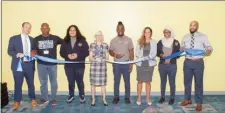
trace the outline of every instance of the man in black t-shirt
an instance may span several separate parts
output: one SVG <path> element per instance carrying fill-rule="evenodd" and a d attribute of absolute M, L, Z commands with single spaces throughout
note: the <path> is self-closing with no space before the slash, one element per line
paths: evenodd
<path fill-rule="evenodd" d="M 37 63 L 38 74 L 41 86 L 40 85 L 41 95 L 41 105 L 47 105 L 50 101 L 52 105 L 56 105 L 56 95 L 58 86 L 57 81 L 57 65 L 54 63 L 45 62 L 38 60 Z M 37 55 L 56 59 L 57 57 L 57 46 L 58 44 L 62 44 L 63 40 L 59 37 L 55 35 L 49 34 L 50 30 L 50 28 L 48 24 L 47 23 L 43 23 L 41 26 L 41 30 L 42 34 L 36 37 L 35 37 L 33 45 L 33 51 L 35 51 Z M 52 98 L 48 99 L 48 74 L 51 86 L 51 97 Z"/>

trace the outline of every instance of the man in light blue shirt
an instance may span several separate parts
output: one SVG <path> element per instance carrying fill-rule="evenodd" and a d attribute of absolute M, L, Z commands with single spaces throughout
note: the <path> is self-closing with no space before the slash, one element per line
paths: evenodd
<path fill-rule="evenodd" d="M 184 106 L 185 106 L 189 104 L 192 104 L 191 97 L 191 95 L 192 79 L 194 75 L 195 83 L 195 100 L 197 104 L 196 109 L 196 111 L 200 111 L 202 110 L 203 96 L 203 80 L 204 64 L 203 57 L 205 56 L 194 56 L 186 55 L 185 58 L 183 72 L 184 70 L 184 77 L 185 93 L 185 97 L 184 101 L 179 105 Z M 208 39 L 207 35 L 206 35 L 202 33 L 198 32 L 199 23 L 196 21 L 192 21 L 190 24 L 190 33 L 186 34 L 183 39 L 181 45 L 181 50 L 188 49 L 197 49 L 206 50 L 206 54 L 211 54 L 212 50 L 213 50 L 212 47 L 209 42 Z"/>

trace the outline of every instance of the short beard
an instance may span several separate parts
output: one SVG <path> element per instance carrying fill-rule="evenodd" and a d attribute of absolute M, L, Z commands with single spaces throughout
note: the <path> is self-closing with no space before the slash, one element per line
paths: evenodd
<path fill-rule="evenodd" d="M 125 35 L 123 34 L 119 35 L 119 34 L 117 35 L 121 37 Z"/>
<path fill-rule="evenodd" d="M 191 31 L 190 29 L 190 33 L 193 34 L 198 30 Z"/>
<path fill-rule="evenodd" d="M 45 33 L 47 34 L 41 34 L 44 36 L 49 36 L 49 33 Z"/>

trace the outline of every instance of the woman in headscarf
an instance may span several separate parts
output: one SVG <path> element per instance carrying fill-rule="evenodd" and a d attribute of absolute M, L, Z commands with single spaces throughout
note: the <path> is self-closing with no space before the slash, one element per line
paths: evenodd
<path fill-rule="evenodd" d="M 179 42 L 175 39 L 174 38 L 174 34 L 171 28 L 167 27 L 163 30 L 164 37 L 158 42 L 157 47 L 157 56 L 160 57 L 160 61 L 158 66 L 159 74 L 160 72 L 161 84 L 161 97 L 159 101 L 159 103 L 163 103 L 165 100 L 165 94 L 167 79 L 167 75 L 168 75 L 170 87 L 170 99 L 168 103 L 170 105 L 172 105 L 174 103 L 176 86 L 175 83 L 176 74 L 177 70 L 177 61 L 176 61 L 178 57 L 170 59 L 161 59 L 172 54 L 180 50 L 180 46 Z"/>
<path fill-rule="evenodd" d="M 106 107 L 108 105 L 106 101 L 106 87 L 105 87 L 107 83 L 107 71 L 106 62 L 103 61 L 106 59 L 108 59 L 109 55 L 108 54 L 108 44 L 104 42 L 103 32 L 99 31 L 94 35 L 95 39 L 94 43 L 91 43 L 90 45 L 89 58 L 91 62 L 92 60 L 90 67 L 90 82 L 91 86 L 92 100 L 91 106 L 95 106 L 95 98 L 96 86 L 100 86 L 101 87 L 101 91 L 103 96 L 103 103 Z"/>

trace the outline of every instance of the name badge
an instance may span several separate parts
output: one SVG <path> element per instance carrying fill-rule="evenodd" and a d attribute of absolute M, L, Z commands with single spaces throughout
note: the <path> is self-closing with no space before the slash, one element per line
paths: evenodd
<path fill-rule="evenodd" d="M 49 50 L 44 50 L 43 54 L 44 53 L 45 54 L 49 54 Z"/>

